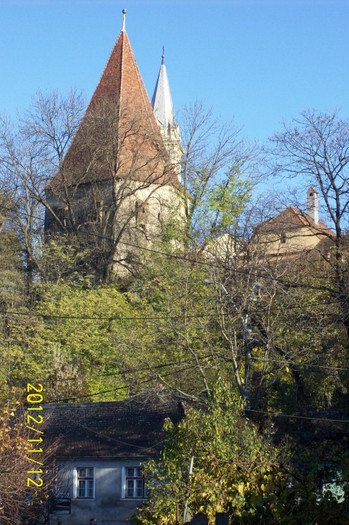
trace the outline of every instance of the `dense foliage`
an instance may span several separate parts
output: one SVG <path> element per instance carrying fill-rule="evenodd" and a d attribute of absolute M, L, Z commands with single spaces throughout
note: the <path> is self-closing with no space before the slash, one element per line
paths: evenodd
<path fill-rule="evenodd" d="M 149 462 L 145 468 L 145 474 L 148 478 L 149 502 L 142 510 L 139 517 L 139 522 L 145 524 L 171 524 L 175 522 L 177 506 L 182 509 L 186 506 L 193 513 L 204 512 L 213 524 L 216 512 L 228 512 L 236 517 L 248 517 L 252 520 L 265 500 L 277 492 L 277 488 L 284 484 L 284 474 L 280 468 L 281 454 L 279 449 L 273 445 L 269 437 L 260 433 L 256 425 L 244 417 L 242 404 L 227 384 L 220 384 L 210 398 L 207 409 L 189 408 L 186 418 L 175 427 L 169 420 L 166 425 L 167 438 L 160 460 Z M 192 472 L 188 475 L 190 462 L 192 462 Z"/>
<path fill-rule="evenodd" d="M 78 123 L 73 107 L 81 111 L 81 101 L 73 94 L 66 106 L 56 95 L 50 103 L 41 93 L 32 112 L 13 135 L 4 118 L 0 142 L 1 193 L 0 198 L 0 349 L 1 371 L 0 403 L 3 408 L 25 398 L 24 385 L 28 380 L 45 383 L 45 401 L 56 402 L 118 400 L 156 385 L 176 390 L 194 405 L 176 428 L 168 421 L 166 446 L 159 462 L 152 462 L 145 468 L 149 478 L 149 502 L 138 517 L 141 523 L 173 524 L 177 510 L 187 505 L 190 512 L 205 511 L 212 522 L 215 511 L 228 511 L 236 523 L 311 523 L 348 522 L 347 494 L 348 470 L 348 309 L 349 301 L 347 215 L 349 205 L 347 124 L 328 116 L 305 114 L 296 127 L 276 136 L 272 173 L 301 171 L 308 182 L 321 188 L 327 216 L 337 236 L 330 232 L 322 250 L 290 257 L 268 256 L 265 239 L 257 237 L 253 228 L 263 214 L 253 193 L 255 181 L 246 175 L 254 153 L 241 142 L 236 131 L 222 127 L 197 105 L 187 113 L 182 198 L 184 213 L 183 222 L 176 215 L 164 226 L 162 238 L 154 240 L 150 249 L 140 246 L 141 255 L 127 281 L 108 275 L 99 280 L 90 265 L 92 248 L 68 232 L 44 243 L 42 215 L 46 205 L 44 185 L 60 164 Z M 23 437 L 10 423 L 5 412 L 1 422 L 2 457 L 12 444 L 6 440 L 13 435 L 20 447 Z M 55 144 L 50 142 L 49 128 L 62 111 L 71 116 L 69 134 L 64 134 L 64 119 L 59 118 Z M 334 498 L 325 479 L 338 476 L 342 499 Z M 193 472 L 188 482 L 190 459 L 194 457 Z M 20 448 L 12 449 L 21 464 Z M 231 242 L 229 253 L 224 243 L 227 238 Z M 0 497 L 7 497 L 0 483 Z M 92 253 L 99 241 L 94 239 Z"/>

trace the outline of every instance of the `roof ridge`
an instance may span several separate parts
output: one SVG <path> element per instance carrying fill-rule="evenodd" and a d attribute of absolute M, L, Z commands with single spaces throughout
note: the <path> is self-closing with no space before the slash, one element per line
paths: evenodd
<path fill-rule="evenodd" d="M 313 218 L 306 212 L 298 208 L 291 206 L 289 206 L 294 212 L 302 221 L 304 225 L 317 229 L 321 230 L 325 229 L 329 232 L 333 233 L 334 234 L 330 228 L 321 221 L 315 222 Z"/>
<path fill-rule="evenodd" d="M 123 74 L 124 51 L 125 44 L 124 39 L 125 34 L 127 37 L 126 30 L 124 29 L 122 30 L 121 30 L 120 34 L 117 40 L 122 38 L 121 50 L 120 65 L 120 73 L 119 71 L 120 83 L 119 92 L 118 117 L 120 117 L 121 100 L 122 94 Z M 116 48 L 116 43 L 115 46 Z"/>
<path fill-rule="evenodd" d="M 113 56 L 114 52 L 119 40 L 123 36 L 123 32 L 121 31 L 117 38 L 113 47 L 110 53 L 106 63 L 103 69 L 103 71 L 100 77 L 96 87 L 91 98 L 90 102 L 89 106 L 90 105 L 93 99 L 94 95 L 97 91 L 100 86 L 102 80 L 105 75 L 105 74 L 111 58 Z M 88 109 L 89 108 L 87 108 L 86 113 Z"/>
<path fill-rule="evenodd" d="M 156 123 L 154 119 L 153 111 L 149 112 L 149 109 L 151 109 L 151 102 L 148 95 L 142 78 L 138 67 L 136 62 L 135 57 L 128 38 L 127 37 L 130 48 L 130 50 L 132 54 L 132 58 L 135 66 L 138 85 L 140 89 L 143 104 L 153 132 L 154 131 L 154 123 L 156 126 Z M 155 129 L 158 129 L 157 126 Z M 149 104 L 146 103 L 149 102 Z"/>

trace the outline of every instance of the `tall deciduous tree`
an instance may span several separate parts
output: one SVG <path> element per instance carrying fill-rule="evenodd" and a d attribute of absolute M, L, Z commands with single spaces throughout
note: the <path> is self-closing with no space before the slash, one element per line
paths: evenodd
<path fill-rule="evenodd" d="M 324 287 L 341 306 L 341 321 L 346 328 L 349 338 L 349 271 L 346 259 L 348 250 L 348 241 L 346 233 L 349 223 L 349 180 L 348 176 L 349 168 L 349 121 L 340 119 L 337 114 L 325 114 L 312 111 L 306 111 L 288 125 L 284 125 L 284 130 L 272 137 L 273 152 L 272 174 L 285 177 L 302 177 L 302 180 L 315 186 L 319 193 L 325 220 L 329 221 L 335 232 L 335 237 L 329 234 L 329 241 L 332 247 L 326 258 L 332 272 L 332 277 Z"/>
<path fill-rule="evenodd" d="M 212 109 L 206 109 L 201 102 L 196 102 L 190 106 L 185 107 L 181 119 L 181 127 L 183 139 L 184 151 L 182 171 L 183 193 L 185 216 L 185 229 L 187 241 L 191 245 L 199 242 L 201 245 L 211 238 L 226 232 L 232 224 L 228 219 L 237 215 L 242 201 L 248 199 L 252 184 L 246 180 L 256 160 L 257 154 L 256 148 L 246 144 L 242 138 L 240 130 L 231 123 L 222 122 L 219 118 L 214 117 Z M 206 220 L 208 214 L 211 220 Z"/>
<path fill-rule="evenodd" d="M 80 94 L 72 91 L 65 97 L 60 96 L 55 92 L 47 94 L 39 92 L 33 97 L 32 108 L 21 117 L 15 125 L 5 116 L 0 117 L 0 177 L 2 189 L 11 195 L 10 207 L 16 224 L 16 229 L 21 242 L 24 256 L 27 287 L 28 292 L 32 293 L 35 272 L 39 271 L 38 260 L 43 232 L 43 212 L 46 201 L 45 196 L 45 188 L 47 183 L 59 167 L 80 121 L 82 114 L 83 102 Z"/>

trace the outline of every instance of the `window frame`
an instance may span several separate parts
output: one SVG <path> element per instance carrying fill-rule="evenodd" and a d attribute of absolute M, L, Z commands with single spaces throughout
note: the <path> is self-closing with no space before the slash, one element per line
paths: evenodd
<path fill-rule="evenodd" d="M 128 469 L 133 469 L 135 475 L 135 470 L 142 470 L 142 465 L 127 465 L 122 468 L 122 499 L 141 501 L 147 499 L 147 492 L 145 478 L 143 474 L 130 476 L 128 473 Z M 140 496 L 135 495 L 137 491 L 137 481 L 142 480 L 142 495 Z M 133 494 L 131 497 L 128 493 L 128 481 L 133 480 Z"/>
<path fill-rule="evenodd" d="M 95 499 L 95 488 L 96 476 L 95 467 L 89 466 L 76 466 L 74 469 L 74 499 L 87 500 L 91 500 Z M 85 495 L 80 495 L 80 486 L 79 481 L 88 481 L 92 479 L 92 496 L 86 495 L 88 492 L 88 484 L 86 485 L 85 490 Z M 92 477 L 87 475 L 83 476 L 79 476 L 79 470 L 84 469 L 86 475 L 86 471 L 91 470 L 93 474 Z"/>

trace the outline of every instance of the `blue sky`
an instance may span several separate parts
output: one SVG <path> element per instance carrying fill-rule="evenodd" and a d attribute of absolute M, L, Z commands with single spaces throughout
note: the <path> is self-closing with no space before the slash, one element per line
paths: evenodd
<path fill-rule="evenodd" d="M 196 99 L 202 100 L 227 121 L 234 117 L 237 125 L 242 127 L 247 138 L 262 141 L 279 129 L 283 120 L 296 116 L 304 109 L 313 108 L 323 111 L 339 110 L 342 117 L 349 117 L 349 1 L 345 0 L 0 0 L 0 55 L 1 65 L 0 88 L 0 111 L 15 116 L 17 111 L 30 105 L 31 96 L 39 89 L 55 89 L 64 94 L 72 87 L 83 91 L 87 100 L 91 97 L 121 28 L 123 7 L 127 9 L 126 28 L 146 87 L 151 98 L 159 68 L 163 43 L 165 47 L 167 69 L 176 111 Z"/>

